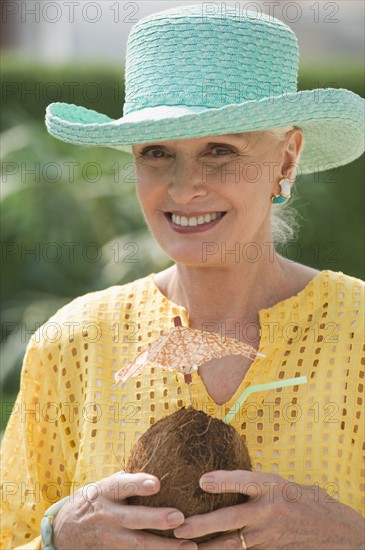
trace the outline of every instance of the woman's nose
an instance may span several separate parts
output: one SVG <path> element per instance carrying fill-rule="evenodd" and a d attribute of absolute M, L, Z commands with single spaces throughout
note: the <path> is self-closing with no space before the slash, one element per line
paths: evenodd
<path fill-rule="evenodd" d="M 176 163 L 170 175 L 170 182 L 168 190 L 170 195 L 176 203 L 186 204 L 195 198 L 204 197 L 207 193 L 206 177 L 204 174 L 204 166 L 198 163 L 194 164 L 186 162 L 179 162 L 181 163 Z"/>

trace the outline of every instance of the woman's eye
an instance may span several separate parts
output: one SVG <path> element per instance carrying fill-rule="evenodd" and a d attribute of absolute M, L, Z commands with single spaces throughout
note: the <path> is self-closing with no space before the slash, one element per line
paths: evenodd
<path fill-rule="evenodd" d="M 217 150 L 222 152 L 223 150 L 224 154 L 233 154 L 233 151 L 229 149 L 222 147 L 213 147 L 210 151 Z M 219 155 L 212 155 L 215 156 L 224 156 L 221 154 L 217 154 Z"/>
<path fill-rule="evenodd" d="M 140 155 L 141 157 L 145 158 L 156 159 L 161 158 L 165 158 L 159 154 L 163 153 L 161 154 L 165 155 L 165 151 L 161 149 L 157 148 L 153 148 L 155 149 L 147 149 L 142 151 Z M 158 155 L 153 154 L 155 153 L 158 153 Z"/>

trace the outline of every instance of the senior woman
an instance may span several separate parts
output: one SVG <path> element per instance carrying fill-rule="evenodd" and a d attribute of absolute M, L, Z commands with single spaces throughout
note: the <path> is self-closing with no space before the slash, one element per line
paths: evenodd
<path fill-rule="evenodd" d="M 329 270 L 319 271 L 284 259 L 274 250 L 273 241 L 278 232 L 278 214 L 291 193 L 294 177 L 330 163 L 345 164 L 363 153 L 362 99 L 347 90 L 315 90 L 298 93 L 296 89 L 298 52 L 295 34 L 280 21 L 267 16 L 254 17 L 248 12 L 239 18 L 232 7 L 205 14 L 204 4 L 169 9 L 141 20 L 133 28 L 128 40 L 124 116 L 118 121 L 80 107 L 54 103 L 48 108 L 46 124 L 52 135 L 75 144 L 112 146 L 133 154 L 137 170 L 137 194 L 149 229 L 174 264 L 165 271 L 80 297 L 61 309 L 31 337 L 24 361 L 19 395 L 5 434 L 3 468 L 5 521 L 3 548 L 108 549 L 248 548 L 277 549 L 359 549 L 363 545 L 362 416 L 363 364 L 361 357 L 363 284 L 359 279 Z M 181 374 L 149 367 L 117 389 L 113 384 L 115 373 L 170 329 L 177 314 L 185 326 L 232 336 L 262 352 L 254 360 L 235 356 L 211 360 L 192 373 L 191 391 L 195 407 L 221 419 L 234 405 L 244 389 L 254 384 L 306 376 L 309 383 L 253 394 L 230 422 L 245 438 L 254 465 L 253 471 L 208 471 L 201 479 L 201 487 L 208 491 L 240 491 L 252 497 L 246 503 L 187 518 L 177 509 L 126 505 L 126 498 L 132 494 L 148 495 L 159 491 L 161 481 L 148 473 L 127 474 L 123 469 L 134 442 L 155 422 L 182 407 L 189 395 Z M 174 527 L 175 540 L 143 531 L 152 528 L 163 531 Z M 214 532 L 217 537 L 199 546 L 192 539 Z"/>

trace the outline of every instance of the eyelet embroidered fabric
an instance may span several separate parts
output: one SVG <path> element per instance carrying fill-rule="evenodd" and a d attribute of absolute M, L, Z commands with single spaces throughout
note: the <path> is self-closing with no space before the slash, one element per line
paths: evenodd
<path fill-rule="evenodd" d="M 40 548 L 39 525 L 45 511 L 52 503 L 86 485 L 123 469 L 132 447 L 139 437 L 156 421 L 190 403 L 188 389 L 180 373 L 163 371 L 148 364 L 145 372 L 114 388 L 114 373 L 160 336 L 173 328 L 173 317 L 180 315 L 183 325 L 189 326 L 188 311 L 167 299 L 156 286 L 152 274 L 128 284 L 90 293 L 74 300 L 62 308 L 33 335 L 27 347 L 21 377 L 21 388 L 3 439 L 2 477 L 3 481 L 2 514 L 2 548 Z M 193 372 L 191 388 L 195 407 L 217 418 L 223 418 L 247 386 L 306 374 L 309 384 L 252 394 L 230 422 L 245 438 L 256 471 L 279 473 L 289 481 L 310 486 L 323 488 L 333 497 L 364 514 L 365 486 L 362 459 L 364 443 L 363 399 L 365 365 L 363 336 L 364 316 L 364 283 L 359 279 L 329 270 L 321 272 L 297 295 L 260 311 L 260 352 L 267 357 L 256 357 L 235 394 L 225 405 L 217 405 L 209 395 L 198 372 Z M 289 493 L 288 498 L 301 498 L 299 490 Z"/>

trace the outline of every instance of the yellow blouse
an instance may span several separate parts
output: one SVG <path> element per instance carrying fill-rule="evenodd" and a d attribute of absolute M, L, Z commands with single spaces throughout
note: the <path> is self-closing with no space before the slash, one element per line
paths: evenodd
<path fill-rule="evenodd" d="M 188 389 L 181 373 L 164 371 L 149 365 L 144 372 L 120 386 L 114 387 L 114 374 L 146 347 L 174 327 L 173 318 L 179 314 L 183 325 L 190 326 L 187 309 L 170 302 L 157 287 L 152 274 L 128 284 L 90 293 L 77 298 L 62 308 L 34 333 L 27 347 L 21 377 L 21 388 L 3 439 L 2 475 L 3 485 L 2 548 L 40 548 L 39 526 L 45 510 L 55 501 L 86 484 L 110 475 L 123 468 L 134 443 L 154 422 L 190 403 Z M 255 470 L 278 473 L 290 481 L 313 486 L 313 498 L 317 498 L 315 487 L 322 487 L 332 496 L 364 514 L 364 436 L 363 397 L 365 360 L 363 353 L 364 281 L 329 269 L 321 272 L 298 294 L 259 312 L 261 338 L 259 352 L 267 357 L 257 356 L 236 392 L 226 404 L 218 406 L 209 395 L 198 372 L 193 372 L 191 388 L 195 407 L 221 419 L 233 406 L 244 389 L 251 385 L 306 375 L 308 380 L 306 384 L 252 394 L 232 418 L 232 425 L 245 436 Z"/>

